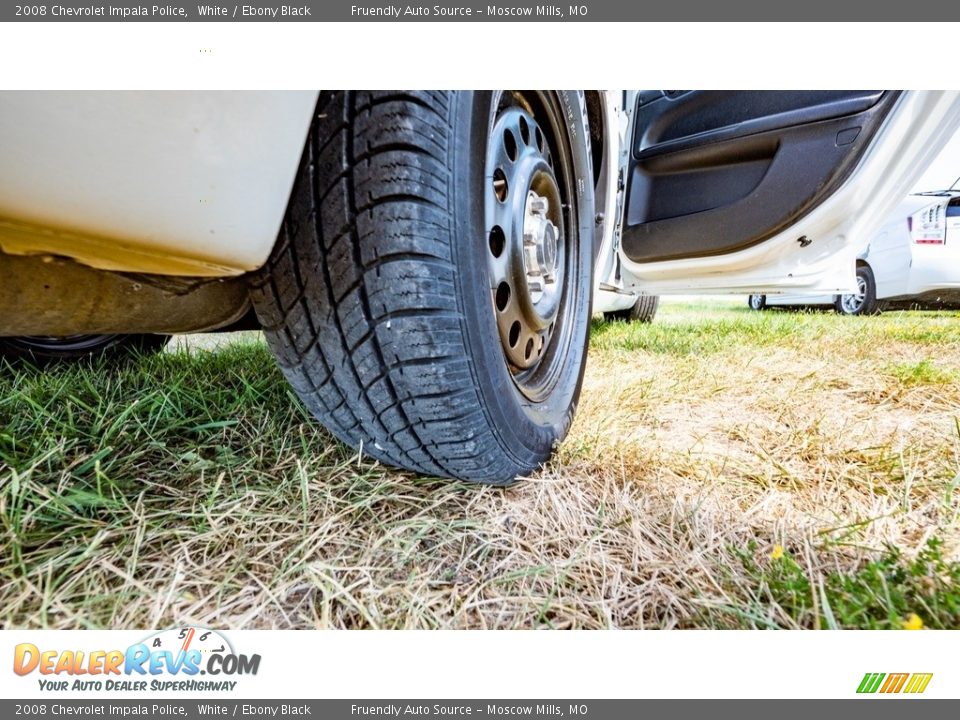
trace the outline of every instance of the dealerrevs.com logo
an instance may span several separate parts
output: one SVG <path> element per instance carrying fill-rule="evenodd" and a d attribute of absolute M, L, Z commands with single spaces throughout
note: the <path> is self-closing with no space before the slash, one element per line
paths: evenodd
<path fill-rule="evenodd" d="M 256 676 L 262 656 L 237 653 L 223 634 L 203 628 L 187 627 L 160 632 L 122 650 L 89 650 L 41 648 L 31 643 L 22 643 L 15 646 L 13 669 L 18 676 L 35 675 L 42 691 L 109 691 L 124 693 L 150 691 L 233 691 L 237 685 L 236 676 Z"/>

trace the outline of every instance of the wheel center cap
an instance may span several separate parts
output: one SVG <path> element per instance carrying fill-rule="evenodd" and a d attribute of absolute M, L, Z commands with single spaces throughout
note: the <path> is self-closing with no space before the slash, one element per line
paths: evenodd
<path fill-rule="evenodd" d="M 559 229 L 548 217 L 549 205 L 548 199 L 531 190 L 528 194 L 525 208 L 523 232 L 523 249 L 524 267 L 532 300 L 535 304 L 541 300 L 548 285 L 555 283 L 558 264 Z"/>

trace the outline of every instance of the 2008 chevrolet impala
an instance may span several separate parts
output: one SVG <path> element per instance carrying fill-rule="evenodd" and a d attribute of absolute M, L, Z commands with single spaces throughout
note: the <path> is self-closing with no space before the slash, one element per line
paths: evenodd
<path fill-rule="evenodd" d="M 958 93 L 874 91 L 522 91 L 387 92 L 0 92 L 0 342 L 5 353 L 44 361 L 162 345 L 166 334 L 261 326 L 287 379 L 315 416 L 341 440 L 393 465 L 424 473 L 501 484 L 538 467 L 568 430 L 577 402 L 587 352 L 590 312 L 628 309 L 640 294 L 699 291 L 838 293 L 853 290 L 857 241 L 878 226 L 960 124 Z"/>

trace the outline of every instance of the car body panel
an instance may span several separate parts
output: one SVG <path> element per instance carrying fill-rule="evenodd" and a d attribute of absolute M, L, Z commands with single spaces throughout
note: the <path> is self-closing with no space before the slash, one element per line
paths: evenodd
<path fill-rule="evenodd" d="M 639 263 L 730 253 L 762 242 L 829 197 L 853 169 L 899 96 L 897 91 L 861 90 L 721 90 L 687 91 L 638 92 L 627 184 L 626 220 L 622 238 L 623 253 L 632 261 Z"/>
<path fill-rule="evenodd" d="M 907 290 L 902 293 L 880 296 L 898 298 L 904 296 L 909 297 L 949 291 L 954 297 L 960 290 L 960 253 L 957 246 L 939 248 L 942 252 L 936 253 L 938 248 L 929 246 L 914 248 Z"/>
<path fill-rule="evenodd" d="M 960 125 L 960 93 L 949 91 L 908 91 L 901 94 L 857 166 L 834 194 L 782 232 L 760 243 L 735 252 L 709 256 L 640 263 L 633 261 L 618 246 L 619 271 L 601 280 L 601 287 L 623 293 L 642 291 L 653 294 L 714 292 L 757 293 L 791 292 L 806 295 L 827 295 L 853 291 L 857 238 L 871 235 L 896 203 L 901 200 Z"/>
<path fill-rule="evenodd" d="M 926 194 L 909 196 L 898 208 L 897 213 L 883 228 L 886 235 L 871 243 L 863 258 L 874 270 L 877 282 L 877 297 L 900 300 L 947 291 L 956 294 L 960 289 L 960 217 L 954 215 L 945 217 L 946 233 L 943 244 L 920 244 L 912 242 L 907 219 L 931 205 L 960 197 L 960 192 L 946 192 L 941 195 Z"/>
<path fill-rule="evenodd" d="M 831 306 L 835 303 L 838 296 L 829 294 L 805 296 L 806 295 L 784 294 L 770 294 L 765 296 L 765 306 L 819 306 L 817 305 Z"/>
<path fill-rule="evenodd" d="M 948 216 L 945 242 L 941 244 L 919 244 L 912 242 L 907 219 L 932 204 L 960 196 L 960 192 L 913 194 L 902 201 L 858 254 L 857 259 L 870 267 L 876 283 L 876 295 L 879 300 L 908 301 L 921 298 L 932 301 L 942 294 L 954 304 L 960 294 L 960 221 Z M 767 294 L 766 304 L 770 306 L 833 305 L 838 295 Z"/>
<path fill-rule="evenodd" d="M 926 203 L 912 195 L 899 204 L 897 208 L 884 223 L 858 256 L 871 266 L 876 284 L 877 297 L 881 299 L 893 295 L 906 293 L 911 263 L 911 245 L 906 219 Z"/>
<path fill-rule="evenodd" d="M 65 255 L 96 268 L 164 274 L 207 276 L 236 275 L 262 266 L 272 249 L 286 206 L 317 98 L 316 92 L 77 92 L 0 92 L 0 248 L 8 253 Z"/>

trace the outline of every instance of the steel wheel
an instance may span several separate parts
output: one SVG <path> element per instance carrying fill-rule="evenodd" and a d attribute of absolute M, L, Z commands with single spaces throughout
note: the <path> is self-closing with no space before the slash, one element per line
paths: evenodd
<path fill-rule="evenodd" d="M 79 334 L 64 337 L 46 336 L 23 336 L 9 339 L 8 342 L 15 343 L 28 351 L 51 352 L 80 352 L 96 350 L 112 343 L 117 336 L 110 334 Z"/>
<path fill-rule="evenodd" d="M 74 361 L 97 357 L 152 353 L 161 350 L 168 342 L 170 336 L 150 334 L 79 334 L 67 336 L 24 336 L 0 338 L 0 356 L 11 361 L 25 360 L 35 365 L 41 366 L 59 362 Z"/>
<path fill-rule="evenodd" d="M 569 271 L 579 241 L 570 201 L 575 191 L 569 150 L 561 140 L 562 119 L 549 99 L 535 94 L 503 93 L 496 104 L 487 146 L 485 180 L 485 210 L 490 288 L 504 360 L 517 387 L 528 399 L 536 401 L 550 393 L 569 341 L 569 296 L 574 274 Z"/>

